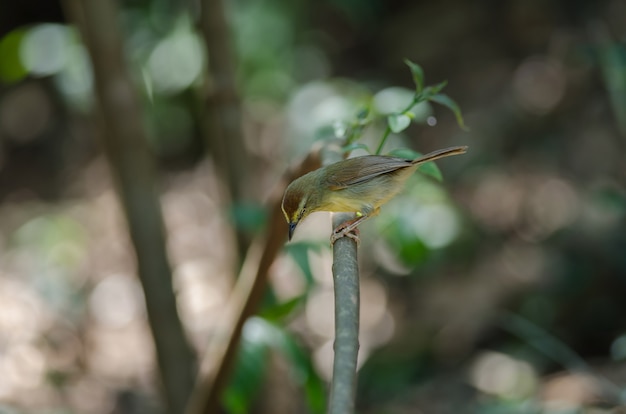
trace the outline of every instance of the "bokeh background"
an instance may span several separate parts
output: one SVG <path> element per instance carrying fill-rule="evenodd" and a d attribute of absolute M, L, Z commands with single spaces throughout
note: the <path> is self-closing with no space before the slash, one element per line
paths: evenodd
<path fill-rule="evenodd" d="M 392 137 L 386 148 L 407 147 L 423 152 L 450 145 L 470 145 L 468 154 L 438 162 L 443 182 L 417 174 L 404 193 L 362 228 L 360 253 L 362 292 L 360 368 L 357 405 L 359 413 L 614 413 L 626 406 L 626 190 L 626 0 L 407 1 L 351 0 L 224 2 L 230 38 L 215 39 L 209 48 L 199 22 L 208 1 L 120 0 L 114 24 L 105 28 L 119 34 L 138 103 L 136 114 L 157 167 L 157 184 L 179 317 L 197 361 L 219 324 L 248 243 L 268 230 L 266 201 L 284 173 L 339 121 L 353 119 L 368 98 L 387 108 L 400 105 L 413 88 L 405 57 L 423 66 L 428 84 L 449 81 L 445 92 L 461 106 L 469 132 L 459 128 L 451 111 L 426 104 L 409 129 Z M 24 0 L 0 3 L 0 413 L 158 413 L 166 410 L 136 257 L 103 146 L 108 134 L 98 103 L 89 51 L 73 23 L 70 2 Z M 298 228 L 295 239 L 274 262 L 263 307 L 244 326 L 237 363 L 222 399 L 224 413 L 323 412 L 332 363 L 333 304 L 328 214 L 315 214 Z M 205 109 L 225 104 L 210 98 L 222 80 L 211 76 L 212 49 L 218 59 L 220 44 L 233 58 L 232 76 L 238 98 L 231 108 L 240 120 L 241 146 L 215 131 Z M 385 124 L 374 124 L 364 134 L 365 143 L 377 142 Z M 236 172 L 239 182 L 224 180 L 224 164 Z"/>

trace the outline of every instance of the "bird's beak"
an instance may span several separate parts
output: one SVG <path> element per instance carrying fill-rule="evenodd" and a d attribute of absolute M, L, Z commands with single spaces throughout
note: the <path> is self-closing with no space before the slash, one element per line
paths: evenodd
<path fill-rule="evenodd" d="M 290 222 L 289 225 L 289 230 L 288 235 L 289 241 L 291 241 L 293 234 L 298 223 L 296 222 Z"/>

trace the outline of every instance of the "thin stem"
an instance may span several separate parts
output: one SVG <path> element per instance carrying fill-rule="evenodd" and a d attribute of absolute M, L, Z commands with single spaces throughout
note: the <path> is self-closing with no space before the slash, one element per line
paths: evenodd
<path fill-rule="evenodd" d="M 387 139 L 391 132 L 391 128 L 387 125 L 387 126 L 384 133 L 380 143 L 375 153 L 376 155 L 380 155 L 381 151 L 385 144 Z"/>
<path fill-rule="evenodd" d="M 389 125 L 387 125 L 380 143 L 376 150 L 375 154 L 379 156 L 389 136 L 392 131 Z M 415 94 L 411 102 L 404 110 L 400 111 L 400 113 L 404 113 L 410 110 L 413 106 L 422 101 L 422 94 Z"/>

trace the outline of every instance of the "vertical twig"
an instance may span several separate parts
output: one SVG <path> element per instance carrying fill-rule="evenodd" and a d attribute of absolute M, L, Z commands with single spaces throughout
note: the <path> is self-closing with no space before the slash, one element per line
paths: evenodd
<path fill-rule="evenodd" d="M 357 245 L 355 241 L 347 237 L 343 237 L 335 242 L 333 249 L 333 274 L 335 297 L 335 333 L 333 373 L 329 403 L 329 414 L 350 414 L 354 412 L 357 377 L 356 373 L 359 344 L 359 310 L 360 302 L 359 279 L 357 256 Z M 342 160 L 343 156 L 338 147 L 330 145 L 322 153 L 322 163 L 326 165 Z M 333 215 L 333 228 L 355 216 L 343 213 Z"/>
<path fill-rule="evenodd" d="M 182 413 L 193 383 L 194 356 L 186 340 L 182 325 L 178 315 L 172 284 L 170 266 L 167 258 L 164 226 L 158 195 L 154 162 L 150 155 L 142 122 L 142 113 L 124 59 L 120 31 L 116 30 L 118 19 L 117 3 L 113 0 L 97 1 L 65 0 L 64 7 L 69 18 L 77 23 L 90 56 L 94 72 L 95 88 L 105 132 L 103 141 L 105 153 L 111 166 L 127 221 L 138 264 L 138 272 L 144 291 L 149 322 L 156 347 L 156 353 L 167 404 L 170 413 Z"/>

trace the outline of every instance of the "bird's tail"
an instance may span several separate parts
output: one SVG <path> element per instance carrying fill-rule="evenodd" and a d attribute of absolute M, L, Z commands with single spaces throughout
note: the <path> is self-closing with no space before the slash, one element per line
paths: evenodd
<path fill-rule="evenodd" d="M 412 161 L 412 164 L 417 165 L 427 162 L 433 161 L 442 158 L 450 156 L 463 154 L 467 151 L 468 147 L 466 146 L 455 146 L 434 151 Z"/>

